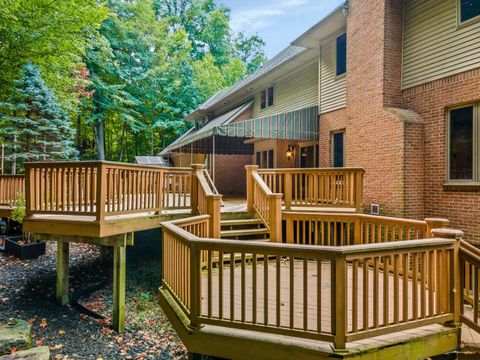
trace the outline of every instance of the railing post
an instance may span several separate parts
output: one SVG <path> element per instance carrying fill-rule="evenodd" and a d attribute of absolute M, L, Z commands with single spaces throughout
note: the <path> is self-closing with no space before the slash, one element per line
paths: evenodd
<path fill-rule="evenodd" d="M 434 229 L 447 228 L 448 224 L 449 224 L 449 220 L 442 218 L 426 218 L 425 221 L 427 223 L 427 227 L 426 234 L 425 233 L 426 238 L 433 238 L 432 230 Z"/>
<path fill-rule="evenodd" d="M 190 309 L 190 322 L 189 326 L 194 329 L 201 327 L 198 321 L 198 317 L 200 313 L 201 299 L 201 282 L 200 261 L 201 263 L 200 255 L 200 251 L 195 245 L 191 245 L 190 248 Z"/>
<path fill-rule="evenodd" d="M 269 216 L 270 238 L 270 242 L 282 242 L 282 193 L 276 193 L 268 196 L 269 206 Z"/>
<path fill-rule="evenodd" d="M 106 205 L 105 203 L 107 182 L 106 173 L 106 166 L 103 162 L 99 162 L 97 169 L 97 178 L 96 201 L 96 221 L 100 221 L 104 220 L 105 214 L 105 209 Z"/>
<path fill-rule="evenodd" d="M 460 326 L 460 316 L 463 299 L 463 287 L 461 286 L 462 282 L 460 270 L 460 255 L 459 257 L 460 242 L 464 235 L 463 231 L 443 228 L 438 228 L 436 229 L 432 229 L 432 233 L 433 237 L 441 238 L 454 239 L 456 240 L 453 251 L 450 258 L 450 263 L 453 271 L 450 271 L 450 287 L 448 296 L 450 312 L 454 314 L 453 326 Z M 446 268 L 446 263 L 444 263 L 444 268 Z"/>
<path fill-rule="evenodd" d="M 199 210 L 198 208 L 199 204 L 198 193 L 199 195 L 198 188 L 198 179 L 197 174 L 205 168 L 205 164 L 192 164 L 191 167 L 192 167 L 191 184 L 191 190 L 190 188 L 191 197 L 190 202 L 191 200 L 192 215 L 197 215 L 199 214 Z"/>
<path fill-rule="evenodd" d="M 357 245 L 362 244 L 362 225 L 360 216 L 356 215 L 358 216 L 355 216 L 354 225 L 354 245 Z"/>
<path fill-rule="evenodd" d="M 347 314 L 346 299 L 346 260 L 344 255 L 336 257 L 332 262 L 331 277 L 332 290 L 331 305 L 332 332 L 334 335 L 334 345 L 335 351 L 345 351 L 346 347 Z"/>
<path fill-rule="evenodd" d="M 361 168 L 355 172 L 355 196 L 354 194 L 356 211 L 358 212 L 362 212 L 363 194 L 363 182 L 364 172 Z"/>
<path fill-rule="evenodd" d="M 209 237 L 217 239 L 221 239 L 221 207 L 222 195 L 219 194 L 207 195 L 207 212 L 210 217 L 209 220 Z"/>
<path fill-rule="evenodd" d="M 253 203 L 254 201 L 254 192 L 253 173 L 258 170 L 258 165 L 247 165 L 245 166 L 246 170 L 246 185 L 247 207 L 247 211 L 251 212 L 254 211 Z"/>
<path fill-rule="evenodd" d="M 32 206 L 31 191 L 30 186 L 31 188 L 31 184 L 34 184 L 33 177 L 33 172 L 28 164 L 25 164 L 25 172 L 26 170 L 25 179 L 25 210 L 25 214 L 27 218 L 31 216 L 32 214 Z"/>
<path fill-rule="evenodd" d="M 284 193 L 284 199 L 285 207 L 287 210 L 291 208 L 292 198 L 292 173 L 286 170 L 285 174 Z"/>

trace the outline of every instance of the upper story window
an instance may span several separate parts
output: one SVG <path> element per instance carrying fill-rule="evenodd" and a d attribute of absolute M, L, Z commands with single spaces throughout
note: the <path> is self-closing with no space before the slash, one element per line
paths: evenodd
<path fill-rule="evenodd" d="M 274 105 L 274 87 L 273 85 L 263 90 L 260 93 L 260 107 L 262 110 Z"/>
<path fill-rule="evenodd" d="M 338 76 L 343 74 L 346 73 L 346 45 L 347 47 L 346 40 L 346 33 L 343 33 L 343 34 L 337 37 L 336 40 L 336 75 Z"/>
<path fill-rule="evenodd" d="M 480 104 L 475 104 L 449 110 L 448 119 L 448 134 L 447 138 L 448 154 L 448 180 L 453 181 L 480 182 L 480 176 L 478 164 L 479 157 L 478 136 L 478 132 L 480 120 L 479 112 Z"/>
<path fill-rule="evenodd" d="M 480 19 L 480 1 L 478 0 L 458 0 L 459 2 L 459 17 L 460 23 L 463 23 L 470 20 L 475 18 Z"/>

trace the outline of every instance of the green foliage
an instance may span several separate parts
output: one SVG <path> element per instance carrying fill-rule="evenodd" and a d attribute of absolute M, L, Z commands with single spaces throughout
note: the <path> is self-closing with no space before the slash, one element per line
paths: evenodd
<path fill-rule="evenodd" d="M 155 154 L 188 129 L 182 118 L 215 93 L 230 86 L 259 67 L 265 59 L 262 49 L 265 43 L 257 36 L 247 37 L 243 34 L 234 34 L 230 28 L 230 10 L 215 0 L 85 0 L 0 0 L 0 103 L 3 102 L 3 117 L 0 121 L 0 128 L 12 129 L 18 126 L 17 157 L 22 161 L 45 158 L 46 149 L 55 138 L 62 138 L 64 148 L 68 149 L 74 141 L 73 134 L 66 130 L 73 128 L 76 132 L 76 145 L 82 159 L 101 158 L 123 161 L 132 161 L 135 155 Z M 39 66 L 44 77 L 45 88 L 53 89 L 51 95 L 67 113 L 57 106 L 58 115 L 46 126 L 41 127 L 36 119 L 39 109 L 28 111 L 29 102 L 19 94 L 17 79 L 21 76 L 21 69 L 28 61 Z M 52 158 L 60 157 L 60 148 L 51 148 Z M 74 156 L 70 151 L 63 151 L 63 158 Z M 45 136 L 48 129 L 53 136 Z"/>
<path fill-rule="evenodd" d="M 76 151 L 73 145 L 74 133 L 66 113 L 57 102 L 54 92 L 45 83 L 40 73 L 40 69 L 29 62 L 23 67 L 23 77 L 19 80 L 15 81 L 14 92 L 7 102 L 0 104 L 0 118 L 4 122 L 3 135 L 11 145 L 16 147 L 15 153 L 8 157 L 7 160 L 15 160 L 21 165 L 24 161 L 55 159 L 70 159 L 76 157 Z"/>
<path fill-rule="evenodd" d="M 26 201 L 25 194 L 23 193 L 18 193 L 12 205 L 12 211 L 11 209 L 10 219 L 20 224 L 23 224 L 24 219 L 26 215 Z"/>

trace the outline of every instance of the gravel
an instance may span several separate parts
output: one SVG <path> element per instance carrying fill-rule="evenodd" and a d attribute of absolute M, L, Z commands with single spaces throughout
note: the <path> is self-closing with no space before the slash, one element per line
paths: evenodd
<path fill-rule="evenodd" d="M 59 306 L 55 303 L 56 265 L 56 243 L 47 243 L 47 254 L 35 260 L 21 261 L 0 252 L 0 324 L 11 318 L 16 318 L 28 321 L 33 325 L 34 341 L 37 346 L 48 345 L 53 359 L 188 359 L 187 352 L 156 301 L 156 292 L 160 283 L 161 256 L 156 251 L 142 250 L 138 245 L 127 250 L 127 285 L 126 330 L 124 334 L 118 335 L 109 328 L 112 308 L 111 288 L 112 270 L 111 264 L 100 261 L 98 246 L 73 243 L 70 248 L 70 292 L 83 294 L 79 301 L 84 306 L 105 317 L 105 319 L 97 319 L 81 313 L 71 305 Z M 84 289 L 100 284 L 108 284 L 91 294 L 84 293 Z M 158 246 L 152 246 L 158 250 Z"/>

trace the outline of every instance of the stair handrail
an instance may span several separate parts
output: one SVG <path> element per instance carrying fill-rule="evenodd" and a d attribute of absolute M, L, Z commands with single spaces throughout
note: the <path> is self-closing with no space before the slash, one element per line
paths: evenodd
<path fill-rule="evenodd" d="M 273 242 L 282 242 L 282 200 L 283 194 L 279 193 L 273 193 L 258 173 L 258 166 L 254 165 L 246 165 L 247 175 L 247 211 L 255 211 L 269 231 L 270 241 Z"/>

